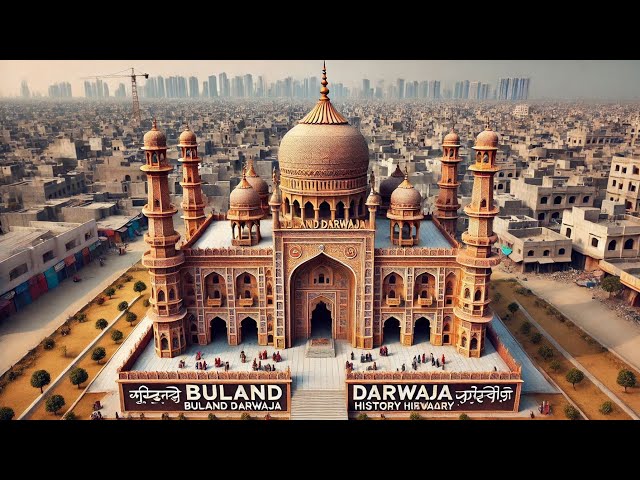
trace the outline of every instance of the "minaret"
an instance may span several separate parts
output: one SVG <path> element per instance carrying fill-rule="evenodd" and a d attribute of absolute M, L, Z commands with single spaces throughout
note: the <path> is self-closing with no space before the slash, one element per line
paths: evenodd
<path fill-rule="evenodd" d="M 204 206 L 205 208 L 201 187 L 201 178 L 199 174 L 199 168 L 200 160 L 198 156 L 196 137 L 187 124 L 185 130 L 180 134 L 178 147 L 181 147 L 181 157 L 179 160 L 183 165 L 183 178 L 181 184 L 183 188 L 183 197 L 182 206 L 184 213 L 183 217 L 187 242 L 205 221 Z"/>
<path fill-rule="evenodd" d="M 230 221 L 232 233 L 232 245 L 237 246 L 253 246 L 258 244 L 261 240 L 260 225 L 260 221 L 264 214 L 262 207 L 262 202 L 258 194 L 252 187 L 248 181 L 246 175 L 246 168 L 243 168 L 241 181 L 230 194 L 229 207 L 226 218 Z"/>
<path fill-rule="evenodd" d="M 148 202 L 143 208 L 142 212 L 148 219 L 148 230 L 144 238 L 151 248 L 143 254 L 142 261 L 143 265 L 148 268 L 151 281 L 151 295 L 150 302 L 152 307 L 148 314 L 152 319 L 153 323 L 156 354 L 161 357 L 173 357 L 185 352 L 186 344 L 183 321 L 186 311 L 182 304 L 181 288 L 178 267 L 184 263 L 184 254 L 175 248 L 180 236 L 174 229 L 172 217 L 178 210 L 170 201 L 168 182 L 168 174 L 174 169 L 168 164 L 166 138 L 164 133 L 158 130 L 154 119 L 152 129 L 144 135 L 145 164 L 140 169 L 147 175 L 148 191 Z"/>
<path fill-rule="evenodd" d="M 492 244 L 496 242 L 497 238 L 492 229 L 494 218 L 500 210 L 493 204 L 493 187 L 494 175 L 500 169 L 495 166 L 496 153 L 498 148 L 498 135 L 490 129 L 487 121 L 485 130 L 478 135 L 475 144 L 475 163 L 469 167 L 474 176 L 474 180 L 471 203 L 464 209 L 469 218 L 469 229 L 461 235 L 466 248 L 457 255 L 457 261 L 461 266 L 460 292 L 454 310 L 456 318 L 456 348 L 460 353 L 470 357 L 481 357 L 485 346 L 485 327 L 492 319 L 493 313 L 489 305 L 489 281 L 492 267 L 500 264 L 500 258 L 492 252 Z"/>
<path fill-rule="evenodd" d="M 419 244 L 420 236 L 420 224 L 424 217 L 422 210 L 422 197 L 418 190 L 416 190 L 409 180 L 408 170 L 405 164 L 404 181 L 395 189 L 391 195 L 389 208 L 386 215 L 390 222 L 390 237 L 393 245 L 404 246 L 415 246 Z"/>
<path fill-rule="evenodd" d="M 271 197 L 269 201 L 269 205 L 271 209 L 272 214 L 273 230 L 280 229 L 280 211 L 282 202 L 281 195 L 279 189 L 279 185 L 280 181 L 275 167 L 273 167 L 272 179 L 273 187 L 273 191 Z"/>
<path fill-rule="evenodd" d="M 373 169 L 370 174 L 370 193 L 367 199 L 366 204 L 368 208 L 369 212 L 369 229 L 375 230 L 376 226 L 376 217 L 377 209 L 381 206 L 382 202 L 381 196 L 375 191 L 375 177 Z"/>
<path fill-rule="evenodd" d="M 461 160 L 459 156 L 460 138 L 452 128 L 450 133 L 445 136 L 443 142 L 443 155 L 441 161 L 441 178 L 438 183 L 439 187 L 439 193 L 436 203 L 436 218 L 445 231 L 455 238 L 458 215 L 458 209 L 461 207 L 458 201 L 457 190 L 460 185 L 457 180 L 457 170 L 458 164 Z"/>

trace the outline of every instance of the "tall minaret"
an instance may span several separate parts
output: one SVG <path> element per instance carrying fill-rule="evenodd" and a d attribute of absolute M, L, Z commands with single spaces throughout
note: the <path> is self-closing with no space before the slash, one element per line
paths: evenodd
<path fill-rule="evenodd" d="M 438 183 L 439 187 L 439 193 L 436 203 L 436 217 L 443 229 L 455 238 L 458 215 L 458 210 L 460 207 L 458 200 L 457 191 L 460 184 L 457 182 L 457 170 L 458 164 L 461 160 L 459 156 L 460 139 L 457 133 L 452 128 L 451 132 L 444 137 L 443 144 L 443 156 L 441 160 L 441 178 Z"/>
<path fill-rule="evenodd" d="M 178 267 L 184 263 L 184 254 L 175 248 L 180 236 L 174 229 L 172 217 L 178 210 L 170 201 L 168 182 L 168 174 L 174 169 L 168 164 L 166 138 L 164 133 L 158 130 L 154 119 L 152 129 L 144 135 L 144 146 L 146 162 L 140 169 L 147 175 L 148 191 L 148 202 L 143 208 L 142 212 L 148 219 L 148 230 L 144 238 L 151 248 L 142 256 L 142 262 L 149 270 L 151 281 L 151 301 L 152 308 L 148 313 L 153 322 L 156 354 L 161 357 L 172 357 L 184 353 L 186 346 L 183 319 L 187 313 L 182 303 L 181 287 Z"/>
<path fill-rule="evenodd" d="M 181 134 L 179 138 L 179 146 L 181 149 L 181 157 L 179 160 L 183 165 L 183 178 L 181 184 L 183 188 L 183 197 L 182 206 L 184 213 L 183 218 L 185 226 L 185 234 L 187 242 L 205 221 L 204 204 L 201 186 L 201 178 L 199 174 L 199 168 L 200 160 L 198 156 L 196 136 L 187 125 L 185 129 Z"/>
<path fill-rule="evenodd" d="M 497 238 L 492 229 L 494 218 L 500 210 L 493 204 L 493 177 L 499 169 L 495 165 L 496 152 L 498 148 L 498 135 L 490 129 L 487 120 L 486 129 L 477 136 L 475 144 L 475 163 L 469 167 L 474 176 L 474 180 L 471 203 L 464 209 L 469 218 L 469 229 L 462 234 L 462 241 L 467 247 L 456 256 L 461 269 L 460 292 L 454 310 L 456 318 L 456 347 L 459 352 L 471 357 L 480 357 L 484 351 L 485 341 L 485 327 L 492 319 L 493 313 L 489 305 L 489 293 L 488 286 L 492 267 L 500 263 L 499 257 L 492 253 L 492 244 L 496 242 Z"/>

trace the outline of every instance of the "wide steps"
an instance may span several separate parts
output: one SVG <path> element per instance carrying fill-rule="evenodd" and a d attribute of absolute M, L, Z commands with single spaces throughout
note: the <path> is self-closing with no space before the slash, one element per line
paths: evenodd
<path fill-rule="evenodd" d="M 292 420 L 348 420 L 346 404 L 346 394 L 345 390 L 297 390 L 292 394 L 291 417 Z"/>

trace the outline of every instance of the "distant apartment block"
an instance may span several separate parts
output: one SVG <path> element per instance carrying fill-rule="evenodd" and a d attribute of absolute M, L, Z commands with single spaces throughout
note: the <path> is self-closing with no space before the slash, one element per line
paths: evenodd
<path fill-rule="evenodd" d="M 614 156 L 612 160 L 607 189 L 606 198 L 611 201 L 624 204 L 626 210 L 630 212 L 640 212 L 640 159 Z"/>

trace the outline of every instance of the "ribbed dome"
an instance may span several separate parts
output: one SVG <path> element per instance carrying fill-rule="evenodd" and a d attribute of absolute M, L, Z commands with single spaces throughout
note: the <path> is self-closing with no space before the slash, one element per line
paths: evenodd
<path fill-rule="evenodd" d="M 443 145 L 457 146 L 460 142 L 460 138 L 458 134 L 452 129 L 451 128 L 451 132 L 446 135 L 443 140 Z"/>
<path fill-rule="evenodd" d="M 372 190 L 368 197 L 366 203 L 367 206 L 379 206 L 382 204 L 382 200 L 381 196 L 377 192 L 373 191 Z"/>
<path fill-rule="evenodd" d="M 179 139 L 179 146 L 184 147 L 197 146 L 197 141 L 195 133 L 191 131 L 188 125 L 186 125 L 185 130 L 180 134 Z"/>
<path fill-rule="evenodd" d="M 258 194 L 251 186 L 244 176 L 241 181 L 231 193 L 230 196 L 230 210 L 246 210 L 261 209 L 261 201 Z"/>
<path fill-rule="evenodd" d="M 475 147 L 478 148 L 489 148 L 494 149 L 498 147 L 499 139 L 498 134 L 492 130 L 489 126 L 486 126 L 485 130 L 480 133 L 476 138 Z"/>
<path fill-rule="evenodd" d="M 387 178 L 380 183 L 380 195 L 387 198 L 390 197 L 394 190 L 401 184 L 404 177 L 404 173 L 400 169 L 399 164 L 397 164 L 394 172 Z"/>
<path fill-rule="evenodd" d="M 143 149 L 153 150 L 166 148 L 166 135 L 161 131 L 157 129 L 156 119 L 153 119 L 152 129 L 145 134 L 143 140 L 144 145 Z"/>
<path fill-rule="evenodd" d="M 399 209 L 404 210 L 408 209 L 417 210 L 421 210 L 422 198 L 420 193 L 415 189 L 406 176 L 405 178 L 399 186 L 392 192 L 390 204 L 391 209 Z"/>
<path fill-rule="evenodd" d="M 268 195 L 269 191 L 268 184 L 262 179 L 258 175 L 255 171 L 254 167 L 253 160 L 249 160 L 246 174 L 246 178 L 248 182 L 252 187 L 260 196 L 264 195 Z"/>

